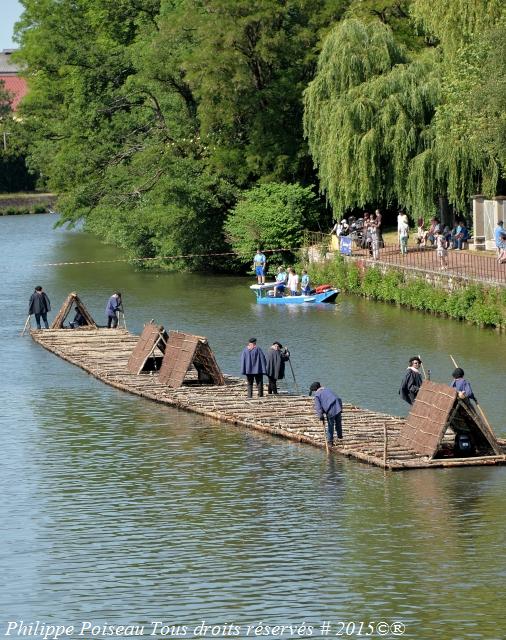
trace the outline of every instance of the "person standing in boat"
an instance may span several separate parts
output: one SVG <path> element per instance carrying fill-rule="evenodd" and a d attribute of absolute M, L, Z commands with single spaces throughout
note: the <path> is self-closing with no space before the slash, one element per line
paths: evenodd
<path fill-rule="evenodd" d="M 257 248 L 257 252 L 254 257 L 253 264 L 258 284 L 265 284 L 266 256 L 262 253 L 260 248 Z"/>
<path fill-rule="evenodd" d="M 301 284 L 301 291 L 303 295 L 310 295 L 311 291 L 311 285 L 310 278 L 307 272 L 308 271 L 304 269 L 303 271 L 302 269 Z"/>
<path fill-rule="evenodd" d="M 406 371 L 399 390 L 399 393 L 404 400 L 411 405 L 413 404 L 423 381 L 422 376 L 419 370 L 422 363 L 421 359 L 417 356 L 413 356 L 409 361 L 409 366 Z"/>
<path fill-rule="evenodd" d="M 34 291 L 30 297 L 28 315 L 34 315 L 36 321 L 37 329 L 41 329 L 41 317 L 47 330 L 49 326 L 47 319 L 47 314 L 51 309 L 50 301 L 42 286 L 36 286 Z"/>
<path fill-rule="evenodd" d="M 288 287 L 291 296 L 297 296 L 298 294 L 299 281 L 299 277 L 296 273 L 294 268 L 288 268 Z"/>
<path fill-rule="evenodd" d="M 266 372 L 266 360 L 265 355 L 261 348 L 256 346 L 257 338 L 250 338 L 247 345 L 243 350 L 241 356 L 241 374 L 246 375 L 247 381 L 247 397 L 252 399 L 253 393 L 253 382 L 256 381 L 258 397 L 263 397 L 263 376 Z"/>
<path fill-rule="evenodd" d="M 278 394 L 277 381 L 284 378 L 285 372 L 285 364 L 289 359 L 290 355 L 288 350 L 282 346 L 281 342 L 275 341 L 267 352 L 266 361 L 266 373 L 268 377 L 268 394 Z"/>
<path fill-rule="evenodd" d="M 325 416 L 327 420 L 326 429 L 326 439 L 329 446 L 334 446 L 334 429 L 338 440 L 343 439 L 342 428 L 342 400 L 335 394 L 331 390 L 324 387 L 318 382 L 313 382 L 310 387 L 309 395 L 315 393 L 314 398 L 314 408 L 320 420 L 325 424 Z"/>
<path fill-rule="evenodd" d="M 107 303 L 106 309 L 107 325 L 108 328 L 115 328 L 118 326 L 119 312 L 122 308 L 122 300 L 120 292 L 115 292 L 109 299 Z"/>

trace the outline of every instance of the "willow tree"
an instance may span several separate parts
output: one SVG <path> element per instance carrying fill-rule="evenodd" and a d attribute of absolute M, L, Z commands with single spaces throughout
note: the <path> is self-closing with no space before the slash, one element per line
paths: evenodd
<path fill-rule="evenodd" d="M 455 0 L 451 3 L 435 2 L 431 0 L 413 0 L 412 14 L 421 26 L 438 40 L 439 69 L 443 90 L 434 121 L 435 130 L 434 151 L 437 158 L 437 177 L 446 187 L 446 192 L 450 201 L 463 209 L 471 193 L 478 191 L 495 196 L 499 175 L 505 175 L 506 159 L 506 39 L 505 35 L 506 11 L 503 0 Z"/>
<path fill-rule="evenodd" d="M 426 50 L 411 60 L 406 49 L 397 44 L 390 28 L 379 21 L 367 23 L 352 18 L 341 23 L 327 36 L 319 58 L 316 76 L 304 93 L 304 128 L 313 160 L 318 170 L 321 186 L 336 213 L 372 202 L 396 202 L 423 210 L 432 210 L 434 190 L 438 189 L 433 152 L 434 131 L 432 125 L 435 105 L 439 102 L 439 85 L 433 50 Z"/>

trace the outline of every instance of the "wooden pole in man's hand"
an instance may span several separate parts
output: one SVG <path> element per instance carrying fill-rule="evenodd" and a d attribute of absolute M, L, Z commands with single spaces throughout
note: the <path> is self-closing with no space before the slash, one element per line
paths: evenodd
<path fill-rule="evenodd" d="M 30 320 L 31 316 L 29 314 L 26 320 L 24 327 L 22 333 L 21 331 L 21 336 L 24 336 L 25 333 L 28 325 L 30 324 Z"/>

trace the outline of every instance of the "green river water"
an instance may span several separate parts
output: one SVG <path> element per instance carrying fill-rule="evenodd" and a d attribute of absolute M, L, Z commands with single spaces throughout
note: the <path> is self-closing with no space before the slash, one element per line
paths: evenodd
<path fill-rule="evenodd" d="M 33 286 L 42 283 L 52 300 L 54 314 L 70 291 L 77 291 L 97 321 L 102 324 L 106 299 L 116 288 L 123 292 L 128 329 L 138 333 L 151 318 L 171 328 L 207 336 L 224 372 L 237 375 L 239 355 L 250 334 L 265 348 L 277 339 L 290 348 L 297 382 L 305 391 L 314 379 L 336 390 L 347 402 L 397 415 L 407 412 L 397 392 L 408 357 L 420 353 L 434 380 L 449 381 L 452 368 L 450 352 L 463 367 L 498 436 L 506 437 L 505 365 L 506 335 L 347 296 L 319 309 L 256 306 L 246 278 L 139 272 L 121 260 L 124 254 L 83 233 L 52 229 L 52 216 L 0 217 L 1 398 L 0 536 L 0 636 L 45 638 L 41 624 L 72 626 L 60 638 L 109 638 L 113 626 L 117 637 L 227 637 L 250 638 L 366 637 L 499 640 L 506 637 L 505 607 L 506 559 L 506 466 L 390 473 L 317 450 L 157 405 L 109 387 L 20 336 Z M 53 262 L 104 261 L 80 265 L 42 266 Z M 118 630 L 118 625 L 136 625 L 131 630 Z"/>

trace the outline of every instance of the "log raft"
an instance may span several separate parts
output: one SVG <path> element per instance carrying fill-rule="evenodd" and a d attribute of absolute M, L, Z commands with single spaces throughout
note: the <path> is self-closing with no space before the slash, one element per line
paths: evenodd
<path fill-rule="evenodd" d="M 325 449 L 323 426 L 315 414 L 311 397 L 281 392 L 278 396 L 247 399 L 245 380 L 224 374 L 224 386 L 198 384 L 196 372 L 189 370 L 182 387 L 172 388 L 160 383 L 157 372 L 133 374 L 127 370 L 127 361 L 139 338 L 125 329 L 83 328 L 70 329 L 31 330 L 31 336 L 35 342 L 66 361 L 79 367 L 98 379 L 118 389 L 176 408 L 188 411 L 220 421 L 278 436 Z M 344 402 L 343 411 L 343 440 L 331 449 L 331 454 L 339 454 L 390 470 L 400 470 L 443 467 L 506 464 L 506 442 L 500 440 L 502 455 L 497 455 L 463 458 L 447 458 L 435 459 L 417 454 L 399 441 L 399 435 L 405 423 L 404 419 L 364 409 Z M 385 446 L 385 432 L 387 436 L 387 446 Z"/>

